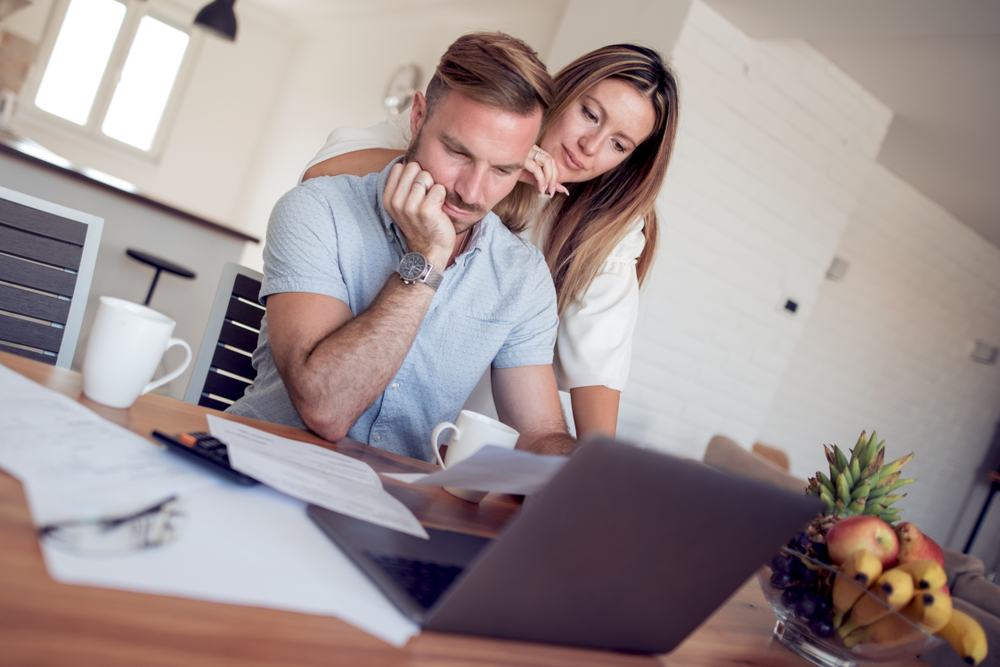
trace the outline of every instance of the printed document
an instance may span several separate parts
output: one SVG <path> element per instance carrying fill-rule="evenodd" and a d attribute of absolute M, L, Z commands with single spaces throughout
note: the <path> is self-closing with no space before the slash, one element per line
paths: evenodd
<path fill-rule="evenodd" d="M 231 466 L 274 489 L 298 499 L 368 522 L 427 539 L 427 532 L 408 508 L 384 489 L 376 472 L 366 463 L 322 447 L 273 435 L 243 424 L 207 415 L 211 434 L 227 445 Z"/>

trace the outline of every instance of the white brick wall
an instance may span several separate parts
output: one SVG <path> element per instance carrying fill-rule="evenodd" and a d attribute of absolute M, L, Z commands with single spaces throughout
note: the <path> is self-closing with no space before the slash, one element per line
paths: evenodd
<path fill-rule="evenodd" d="M 1000 345 L 1000 250 L 882 167 L 873 170 L 837 253 L 851 264 L 843 282 L 824 282 L 759 438 L 789 452 L 795 473 L 805 476 L 825 467 L 819 447 L 822 442 L 852 446 L 862 428 L 879 430 L 893 459 L 914 450 L 916 457 L 905 471 L 919 480 L 905 489 L 909 495 L 898 503 L 904 516 L 940 542 L 962 548 L 983 498 L 969 490 L 981 481 L 977 473 L 1000 413 L 1000 367 L 974 363 L 969 356 L 976 338 Z M 989 560 L 996 551 L 993 525 L 984 528 L 974 550 Z"/>
<path fill-rule="evenodd" d="M 684 456 L 700 457 L 710 436 L 721 431 L 742 442 L 752 442 L 760 430 L 828 266 L 889 122 L 890 112 L 807 45 L 800 43 L 755 43 L 702 4 L 695 1 L 673 56 L 682 94 L 681 127 L 674 161 L 658 203 L 663 233 L 658 260 L 644 288 L 630 382 L 623 395 L 619 434 Z M 788 297 L 800 303 L 795 317 L 781 310 Z"/>
<path fill-rule="evenodd" d="M 862 428 L 879 430 L 894 458 L 914 450 L 916 457 L 907 470 L 919 480 L 900 503 L 905 515 L 945 545 L 962 547 L 986 492 L 976 474 L 1000 416 L 1000 367 L 973 363 L 968 357 L 976 338 L 1000 345 L 1000 251 L 875 162 L 892 113 L 805 42 L 754 42 L 702 4 L 695 1 L 673 57 L 682 92 L 681 128 L 674 162 L 658 203 L 663 233 L 659 257 L 643 291 L 630 381 L 623 395 L 619 434 L 677 454 L 700 458 L 711 435 L 722 432 L 747 446 L 758 440 L 787 450 L 795 473 L 804 477 L 824 467 L 823 442 L 852 446 Z M 974 551 L 992 562 L 1000 541 L 1000 520 L 987 523 Z M 834 254 L 850 261 L 850 272 L 842 283 L 823 280 Z M 780 309 L 788 297 L 800 302 L 795 316 Z"/>

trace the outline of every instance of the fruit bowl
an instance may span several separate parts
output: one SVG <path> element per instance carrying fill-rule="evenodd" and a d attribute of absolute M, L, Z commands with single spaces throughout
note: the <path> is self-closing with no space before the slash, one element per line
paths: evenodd
<path fill-rule="evenodd" d="M 861 662 L 884 662 L 915 657 L 942 644 L 943 640 L 933 635 L 925 633 L 900 615 L 900 619 L 912 629 L 914 638 L 904 643 L 892 646 L 867 642 L 858 643 L 849 648 L 839 638 L 832 624 L 833 611 L 829 592 L 837 570 L 836 566 L 808 557 L 784 546 L 771 564 L 760 569 L 757 575 L 767 601 L 778 618 L 773 635 L 789 649 L 816 664 L 826 667 L 854 667 Z M 865 595 L 883 604 L 867 591 L 863 591 Z"/>

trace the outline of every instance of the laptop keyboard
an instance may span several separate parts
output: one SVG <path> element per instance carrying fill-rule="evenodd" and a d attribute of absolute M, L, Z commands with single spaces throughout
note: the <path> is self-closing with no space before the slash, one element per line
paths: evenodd
<path fill-rule="evenodd" d="M 428 610 L 462 571 L 461 567 L 416 560 L 369 551 L 364 552 L 382 567 L 395 581 L 412 595 L 421 606 Z"/>

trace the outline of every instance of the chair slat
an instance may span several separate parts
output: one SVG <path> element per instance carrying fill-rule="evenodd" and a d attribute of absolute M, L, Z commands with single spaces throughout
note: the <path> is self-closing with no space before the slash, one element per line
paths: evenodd
<path fill-rule="evenodd" d="M 5 315 L 0 314 L 0 340 L 58 353 L 63 336 L 64 329 L 50 326 Z"/>
<path fill-rule="evenodd" d="M 226 345 L 248 352 L 252 352 L 256 349 L 258 338 L 258 334 L 235 325 L 230 322 L 224 322 L 220 333 L 219 340 Z"/>
<path fill-rule="evenodd" d="M 0 225 L 0 248 L 4 253 L 76 271 L 79 269 L 83 251 L 81 246 L 75 245 L 33 234 L 20 230 Z"/>
<path fill-rule="evenodd" d="M 261 281 L 252 278 L 239 273 L 235 278 L 232 293 L 242 298 L 255 303 L 259 303 L 259 295 L 261 287 Z"/>
<path fill-rule="evenodd" d="M 51 365 L 56 365 L 57 357 L 53 355 L 47 355 L 24 349 L 7 345 L 0 343 L 0 350 L 8 353 L 42 362 Z"/>
<path fill-rule="evenodd" d="M 67 321 L 70 308 L 70 301 L 9 286 L 0 284 L 0 310 L 63 324 Z"/>
<path fill-rule="evenodd" d="M 248 383 L 222 375 L 213 371 L 209 371 L 203 390 L 203 392 L 223 397 L 232 400 L 236 400 L 243 395 L 249 385 Z"/>
<path fill-rule="evenodd" d="M 252 381 L 256 375 L 256 371 L 253 367 L 251 358 L 218 345 L 212 359 L 211 366 L 246 378 Z"/>
<path fill-rule="evenodd" d="M 198 402 L 198 405 L 207 407 L 223 411 L 229 407 L 229 404 L 216 400 L 202 394 Z"/>
<path fill-rule="evenodd" d="M 87 236 L 88 224 L 69 219 L 15 202 L 0 198 L 0 223 L 8 226 L 33 232 L 51 238 L 83 246 Z"/>
<path fill-rule="evenodd" d="M 72 297 L 78 275 L 49 267 L 43 266 L 8 256 L 0 255 L 0 281 L 53 293 L 63 296 Z"/>
<path fill-rule="evenodd" d="M 226 318 L 254 328 L 259 330 L 265 312 L 264 309 L 250 305 L 235 298 L 232 298 L 227 309 Z"/>

